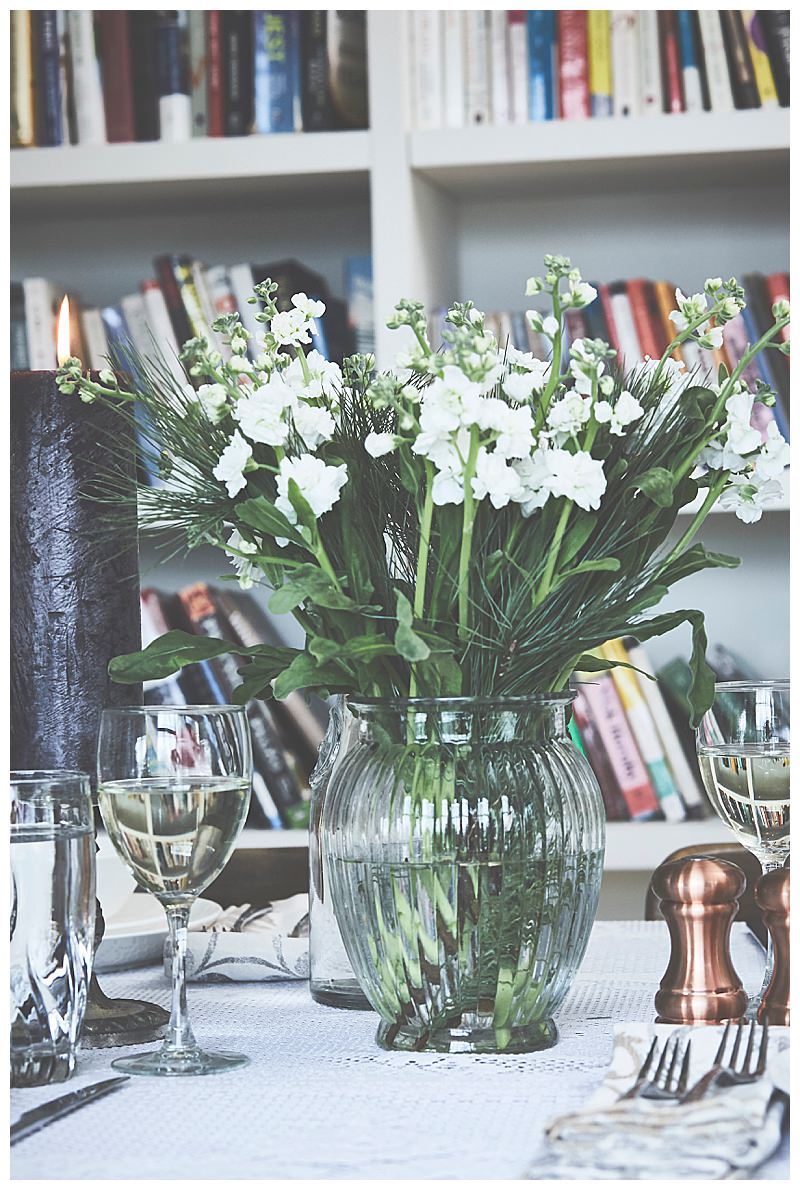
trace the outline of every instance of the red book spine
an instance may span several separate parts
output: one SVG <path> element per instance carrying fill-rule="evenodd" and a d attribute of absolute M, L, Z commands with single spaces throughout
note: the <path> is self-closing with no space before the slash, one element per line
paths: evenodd
<path fill-rule="evenodd" d="M 651 818 L 659 813 L 659 804 L 647 770 L 638 749 L 613 680 L 608 674 L 594 675 L 580 687 L 586 698 L 591 716 L 595 723 L 632 819 Z"/>
<path fill-rule="evenodd" d="M 136 138 L 133 92 L 129 15 L 128 11 L 102 10 L 95 13 L 99 23 L 101 60 L 103 65 L 102 80 L 107 140 L 112 143 L 133 142 Z"/>
<path fill-rule="evenodd" d="M 660 340 L 657 336 L 650 317 L 646 293 L 646 282 L 642 279 L 633 279 L 626 282 L 626 287 L 642 355 L 644 357 L 648 356 L 652 359 L 659 359 L 663 350 L 660 346 Z"/>
<path fill-rule="evenodd" d="M 680 50 L 675 10 L 661 10 L 658 14 L 659 38 L 661 49 L 661 62 L 663 91 L 665 99 L 665 112 L 678 113 L 685 111 L 685 106 L 682 87 L 682 78 Z"/>
<path fill-rule="evenodd" d="M 224 137 L 224 107 L 222 73 L 221 12 L 216 11 L 207 11 L 207 74 L 208 96 L 208 136 Z"/>
<path fill-rule="evenodd" d="M 597 287 L 598 291 L 599 299 L 601 303 L 608 332 L 608 337 L 610 345 L 617 351 L 618 355 L 621 351 L 621 347 L 617 331 L 616 323 L 609 288 L 606 283 L 599 283 Z"/>
<path fill-rule="evenodd" d="M 785 273 L 775 273 L 768 275 L 765 279 L 765 285 L 769 301 L 770 307 L 777 301 L 784 300 L 789 301 L 790 291 L 789 276 Z M 781 340 L 789 341 L 790 335 L 788 325 L 780 333 Z"/>
<path fill-rule="evenodd" d="M 560 110 L 562 118 L 571 119 L 587 118 L 590 114 L 588 67 L 587 11 L 558 11 L 558 53 Z"/>
<path fill-rule="evenodd" d="M 586 755 L 600 786 L 608 821 L 628 821 L 629 812 L 613 770 L 607 753 L 602 743 L 596 726 L 592 719 L 583 690 L 577 689 L 572 706 L 575 720 Z"/>

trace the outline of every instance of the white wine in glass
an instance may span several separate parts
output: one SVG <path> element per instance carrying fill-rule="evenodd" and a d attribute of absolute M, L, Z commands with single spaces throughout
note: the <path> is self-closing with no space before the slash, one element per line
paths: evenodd
<path fill-rule="evenodd" d="M 167 1039 L 160 1050 L 118 1059 L 111 1065 L 128 1073 L 169 1076 L 218 1073 L 247 1063 L 247 1058 L 240 1054 L 203 1052 L 196 1042 L 188 1018 L 185 983 L 186 934 L 192 901 L 217 877 L 230 857 L 247 815 L 252 774 L 249 728 L 242 706 L 179 707 L 152 706 L 110 710 L 103 713 L 98 749 L 98 802 L 112 844 L 132 871 L 140 887 L 156 896 L 165 908 L 169 924 L 173 961 L 172 1012 Z"/>

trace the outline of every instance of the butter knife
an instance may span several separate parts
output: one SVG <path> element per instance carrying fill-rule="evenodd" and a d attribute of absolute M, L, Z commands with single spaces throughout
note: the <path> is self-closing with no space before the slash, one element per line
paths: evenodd
<path fill-rule="evenodd" d="M 24 1113 L 10 1128 L 10 1141 L 12 1145 L 83 1106 L 111 1092 L 129 1080 L 129 1076 L 118 1076 L 74 1091 Z"/>

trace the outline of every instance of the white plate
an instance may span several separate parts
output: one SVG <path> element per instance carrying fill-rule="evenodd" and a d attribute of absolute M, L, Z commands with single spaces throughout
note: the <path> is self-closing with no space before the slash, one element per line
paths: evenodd
<path fill-rule="evenodd" d="M 104 937 L 95 957 L 94 968 L 98 973 L 160 961 L 164 942 L 168 932 L 164 909 L 152 895 L 137 894 L 131 896 L 115 914 L 107 920 Z M 191 908 L 190 928 L 199 929 L 211 924 L 221 912 L 220 905 L 198 897 Z"/>

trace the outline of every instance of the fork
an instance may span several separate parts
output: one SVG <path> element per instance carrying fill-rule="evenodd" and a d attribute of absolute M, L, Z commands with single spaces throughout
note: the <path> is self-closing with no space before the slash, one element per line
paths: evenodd
<path fill-rule="evenodd" d="M 681 1035 L 676 1031 L 667 1039 L 654 1072 L 651 1075 L 658 1048 L 658 1040 L 654 1038 L 649 1051 L 632 1087 L 620 1097 L 620 1101 L 628 1099 L 639 1098 L 658 1100 L 682 1100 L 687 1088 L 691 1046 L 688 1040 L 682 1054 L 680 1049 Z"/>
<path fill-rule="evenodd" d="M 745 1022 L 743 1018 L 738 1024 L 730 1056 L 726 1062 L 724 1058 L 732 1022 L 727 1023 L 710 1070 L 706 1072 L 684 1098 L 682 1103 L 692 1103 L 703 1097 L 714 1086 L 732 1086 L 755 1082 L 762 1077 L 766 1069 L 768 1042 L 768 1027 L 766 1023 L 762 1027 L 761 1039 L 757 1056 L 753 1065 L 757 1023 L 754 1019 L 751 1023 L 745 1052 L 737 1067 L 737 1060 L 743 1036 Z"/>

